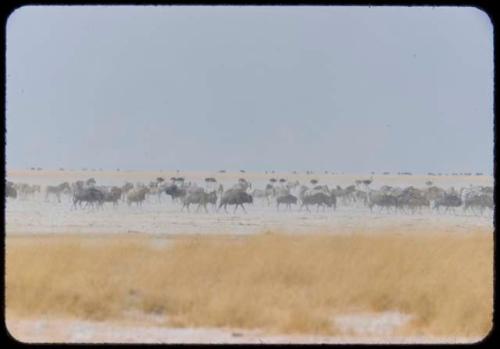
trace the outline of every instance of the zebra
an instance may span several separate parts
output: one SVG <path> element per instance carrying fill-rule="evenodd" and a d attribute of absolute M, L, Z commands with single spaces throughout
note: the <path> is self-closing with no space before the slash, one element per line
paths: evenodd
<path fill-rule="evenodd" d="M 62 193 L 71 193 L 71 188 L 68 182 L 64 182 L 56 186 L 52 186 L 50 185 L 46 187 L 45 196 L 45 201 L 49 201 L 48 200 L 50 194 L 54 194 L 56 197 L 58 202 L 60 203 L 61 201 L 60 197 Z"/>

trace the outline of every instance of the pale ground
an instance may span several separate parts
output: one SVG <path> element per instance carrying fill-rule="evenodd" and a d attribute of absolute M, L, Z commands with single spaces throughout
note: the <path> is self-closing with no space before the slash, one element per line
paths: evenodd
<path fill-rule="evenodd" d="M 191 207 L 191 212 L 181 212 L 179 204 L 172 203 L 169 197 L 163 196 L 160 203 L 154 195 L 141 207 L 128 207 L 124 202 L 115 208 L 108 203 L 103 210 L 72 210 L 69 196 L 58 204 L 53 197 L 50 202 L 44 202 L 43 193 L 35 199 L 8 199 L 6 205 L 6 234 L 27 234 L 42 235 L 55 233 L 118 234 L 135 233 L 154 234 L 159 238 L 190 234 L 220 234 L 237 235 L 259 233 L 269 230 L 290 233 L 312 233 L 317 232 L 333 234 L 390 230 L 402 233 L 423 230 L 456 233 L 468 233 L 484 227 L 494 230 L 492 214 L 483 216 L 465 215 L 460 209 L 454 214 L 438 214 L 428 211 L 412 215 L 380 212 L 370 212 L 367 208 L 339 206 L 335 212 L 300 212 L 296 206 L 288 213 L 283 206 L 281 213 L 276 211 L 276 206 L 257 200 L 251 205 L 246 205 L 248 214 L 238 210 L 234 215 L 231 207 L 228 214 L 223 211 L 217 213 L 209 206 L 209 213 L 195 212 L 195 207 Z M 71 319 L 8 319 L 8 328 L 15 337 L 27 342 L 97 342 L 190 343 L 398 343 L 475 342 L 481 338 L 461 338 L 397 337 L 391 334 L 393 330 L 407 321 L 408 316 L 395 312 L 378 314 L 350 314 L 334 319 L 337 326 L 345 331 L 346 335 L 333 337 L 303 336 L 275 336 L 249 331 L 217 329 L 178 329 L 161 326 L 151 319 L 107 323 L 89 322 Z M 348 186 L 358 179 L 368 179 L 370 175 L 341 175 L 321 174 L 311 175 L 232 173 L 114 172 L 22 171 L 7 171 L 7 179 L 16 182 L 45 185 L 95 177 L 99 185 L 121 185 L 126 181 L 147 183 L 159 176 L 168 180 L 172 176 L 182 176 L 203 186 L 205 177 L 213 176 L 227 188 L 242 177 L 253 183 L 253 188 L 263 188 L 271 177 L 299 181 L 311 187 L 309 180 L 315 178 L 322 184 Z M 493 178 L 488 176 L 373 176 L 372 189 L 383 185 L 424 187 L 427 180 L 433 181 L 435 185 L 447 188 L 451 186 L 457 188 L 473 185 L 493 185 Z"/>
<path fill-rule="evenodd" d="M 176 343 L 233 344 L 251 343 L 258 344 L 314 344 L 323 343 L 327 344 L 356 343 L 372 344 L 377 343 L 406 344 L 413 343 L 474 343 L 482 338 L 415 336 L 411 337 L 391 336 L 390 332 L 404 317 L 396 313 L 384 313 L 377 316 L 360 314 L 355 317 L 356 326 L 345 320 L 347 326 L 351 326 L 355 335 L 330 336 L 284 335 L 271 335 L 256 331 L 232 329 L 198 328 L 170 328 L 156 324 L 152 321 L 124 321 L 112 323 L 106 322 L 94 322 L 71 319 L 23 319 L 7 320 L 8 330 L 14 338 L 27 343 L 39 343 L 43 342 L 60 343 L 155 343 L 172 344 Z M 349 315 L 350 319 L 354 319 L 354 315 Z"/>

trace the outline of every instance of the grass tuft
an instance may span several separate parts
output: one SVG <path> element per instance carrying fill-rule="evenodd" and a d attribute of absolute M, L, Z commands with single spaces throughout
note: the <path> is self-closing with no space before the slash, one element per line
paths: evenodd
<path fill-rule="evenodd" d="M 218 237 L 201 237 L 179 238 L 155 248 L 153 237 L 105 237 L 59 236 L 34 237 L 8 236 L 6 240 L 6 311 L 19 316 L 67 315 L 88 319 L 103 320 L 119 318 L 128 310 L 165 315 L 171 326 L 209 326 L 246 328 L 250 329 L 263 328 L 273 332 L 294 333 L 335 334 L 332 317 L 336 314 L 358 311 L 400 311 L 414 316 L 414 320 L 400 332 L 407 335 L 424 334 L 434 335 L 483 336 L 492 327 L 493 291 L 493 238 L 491 233 L 475 232 L 468 234 L 435 233 L 403 234 L 382 232 L 373 234 L 329 235 L 324 234 L 308 235 L 264 234 L 242 238 Z"/>

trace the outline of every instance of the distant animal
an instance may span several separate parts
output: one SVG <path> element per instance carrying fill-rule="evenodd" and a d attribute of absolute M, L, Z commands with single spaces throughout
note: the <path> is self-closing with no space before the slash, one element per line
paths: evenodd
<path fill-rule="evenodd" d="M 235 205 L 233 213 L 237 210 L 238 206 L 242 206 L 241 207 L 245 213 L 246 211 L 243 204 L 246 203 L 253 203 L 253 198 L 251 195 L 240 189 L 229 189 L 224 192 L 221 198 L 218 210 L 222 207 L 224 207 L 224 209 L 227 213 L 227 205 Z"/>
<path fill-rule="evenodd" d="M 426 188 L 424 192 L 424 194 L 429 201 L 435 201 L 441 198 L 446 194 L 445 190 L 436 186 L 431 186 L 427 188 Z"/>
<path fill-rule="evenodd" d="M 6 197 L 9 198 L 17 198 L 17 191 L 14 186 L 14 183 L 7 181 L 6 184 Z"/>
<path fill-rule="evenodd" d="M 465 197 L 463 210 L 466 212 L 470 210 L 478 212 L 482 215 L 485 209 L 489 209 L 494 210 L 494 204 L 493 195 L 488 193 L 475 193 Z"/>
<path fill-rule="evenodd" d="M 280 204 L 285 204 L 288 209 L 291 210 L 291 205 L 293 204 L 297 204 L 297 197 L 291 194 L 287 194 L 285 195 L 279 196 L 276 198 L 277 204 L 277 209 L 279 212 L 279 208 Z"/>
<path fill-rule="evenodd" d="M 353 193 L 354 200 L 358 206 L 361 205 L 365 205 L 365 207 L 368 203 L 368 195 L 366 191 L 355 189 L 355 191 Z"/>
<path fill-rule="evenodd" d="M 68 182 L 65 182 L 55 186 L 50 185 L 46 187 L 45 200 L 48 201 L 49 196 L 53 193 L 56 197 L 58 202 L 61 202 L 60 197 L 62 193 L 66 193 L 70 194 L 71 192 L 71 188 Z"/>
<path fill-rule="evenodd" d="M 377 206 L 381 208 L 385 208 L 388 212 L 390 208 L 394 208 L 395 211 L 398 203 L 397 201 L 397 197 L 391 193 L 380 191 L 369 191 L 367 195 L 367 203 L 371 212 L 373 209 L 373 207 Z"/>
<path fill-rule="evenodd" d="M 208 211 L 206 205 L 209 203 L 215 205 L 217 201 L 217 195 L 215 191 L 208 193 L 201 191 L 195 191 L 187 194 L 182 200 L 183 205 L 181 211 L 186 207 L 189 213 L 189 208 L 190 204 L 198 204 L 197 213 L 202 206 L 207 213 Z"/>
<path fill-rule="evenodd" d="M 101 207 L 104 201 L 105 197 L 105 193 L 98 189 L 93 187 L 87 187 L 79 190 L 73 194 L 73 208 L 81 207 L 81 205 L 84 201 L 86 203 L 85 207 L 91 206 L 92 207 L 97 204 L 97 207 Z"/>
<path fill-rule="evenodd" d="M 104 199 L 103 197 L 104 202 L 109 202 L 113 203 L 113 206 L 117 206 L 120 199 L 122 195 L 122 189 L 118 187 L 112 187 L 109 192 L 105 192 L 104 195 Z"/>
<path fill-rule="evenodd" d="M 139 188 L 131 190 L 127 195 L 127 202 L 129 206 L 133 203 L 136 203 L 137 206 L 141 206 L 144 201 L 146 197 L 146 195 L 149 191 L 149 187 L 141 187 L 143 188 Z"/>
<path fill-rule="evenodd" d="M 445 212 L 449 211 L 450 209 L 454 212 L 454 208 L 459 207 L 463 204 L 461 197 L 458 195 L 444 193 L 442 197 L 438 198 L 434 201 L 433 207 L 435 210 L 439 212 L 440 207 L 445 207 Z"/>
<path fill-rule="evenodd" d="M 286 187 L 287 189 L 292 190 L 296 188 L 300 185 L 299 181 L 295 180 L 297 181 L 291 182 L 287 182 Z"/>
<path fill-rule="evenodd" d="M 74 193 L 84 188 L 85 186 L 85 182 L 81 180 L 78 180 L 78 181 L 71 183 L 71 189 L 72 193 Z"/>
<path fill-rule="evenodd" d="M 265 199 L 268 205 L 270 205 L 270 198 L 274 196 L 276 192 L 275 188 L 270 184 L 267 184 L 265 189 L 264 190 L 260 189 L 254 189 L 251 194 L 253 198 L 258 198 Z"/>
<path fill-rule="evenodd" d="M 130 190 L 134 188 L 134 187 L 133 183 L 129 182 L 127 182 L 121 187 L 122 193 L 122 200 L 125 200 L 126 198 L 126 196 Z"/>
<path fill-rule="evenodd" d="M 246 180 L 242 178 L 240 178 L 238 182 L 234 185 L 233 185 L 232 189 L 246 191 L 249 189 L 253 188 L 252 187 L 251 183 Z"/>
<path fill-rule="evenodd" d="M 402 210 L 403 212 L 407 212 L 414 213 L 418 210 L 421 211 L 423 207 L 430 207 L 430 200 L 426 199 L 425 192 L 419 189 L 412 187 L 408 187 L 401 191 L 397 196 L 397 208 Z"/>
<path fill-rule="evenodd" d="M 318 212 L 320 205 L 324 209 L 327 207 L 331 207 L 336 208 L 336 196 L 333 194 L 328 194 L 324 192 L 314 192 L 316 193 L 306 195 L 302 198 L 301 202 L 300 211 L 305 206 L 310 213 L 309 205 L 316 205 Z"/>
<path fill-rule="evenodd" d="M 373 180 L 371 179 L 367 179 L 369 180 L 363 180 L 362 182 L 365 186 L 369 186 L 372 182 Z"/>
<path fill-rule="evenodd" d="M 154 195 L 157 197 L 157 202 L 161 202 L 161 195 L 165 190 L 165 189 L 168 185 L 163 182 L 164 181 L 157 181 L 159 180 L 152 182 L 149 185 L 149 193 L 147 194 Z"/>
<path fill-rule="evenodd" d="M 260 189 L 254 189 L 251 194 L 254 198 L 265 199 L 269 205 L 269 198 L 267 193 L 266 190 Z"/>
<path fill-rule="evenodd" d="M 214 177 L 209 177 L 205 178 L 205 181 L 207 189 L 214 189 L 216 185 L 217 181 Z"/>
<path fill-rule="evenodd" d="M 176 184 L 171 184 L 165 188 L 165 192 L 166 194 L 171 196 L 173 202 L 174 201 L 177 200 L 176 199 L 184 197 L 186 194 L 186 189 L 182 188 L 181 188 Z"/>
<path fill-rule="evenodd" d="M 332 189 L 332 192 L 340 199 L 343 204 L 349 204 L 355 201 L 355 197 L 354 194 L 356 190 L 355 186 L 353 185 L 348 186 L 344 189 L 341 187 L 337 185 L 336 189 Z"/>
<path fill-rule="evenodd" d="M 38 185 L 30 185 L 26 183 L 19 183 L 18 185 L 14 185 L 14 187 L 19 195 L 19 197 L 25 199 L 30 196 L 33 196 L 35 193 L 40 192 L 40 186 Z"/>
<path fill-rule="evenodd" d="M 222 184 L 219 184 L 218 188 L 217 189 L 217 193 L 218 195 L 222 195 L 224 191 L 224 188 Z"/>

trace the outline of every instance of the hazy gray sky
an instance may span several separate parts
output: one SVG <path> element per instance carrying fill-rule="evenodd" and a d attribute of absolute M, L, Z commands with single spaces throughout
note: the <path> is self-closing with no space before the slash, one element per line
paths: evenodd
<path fill-rule="evenodd" d="M 45 167 L 124 169 L 239 170 L 324 170 L 354 172 L 386 171 L 441 172 L 491 172 L 493 167 L 493 27 L 487 15 L 476 8 L 425 7 L 132 7 L 31 6 L 18 9 L 10 16 L 7 26 L 7 168 Z"/>

